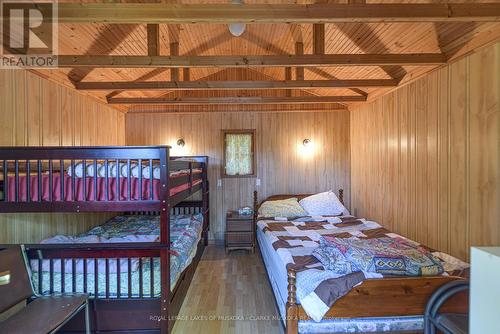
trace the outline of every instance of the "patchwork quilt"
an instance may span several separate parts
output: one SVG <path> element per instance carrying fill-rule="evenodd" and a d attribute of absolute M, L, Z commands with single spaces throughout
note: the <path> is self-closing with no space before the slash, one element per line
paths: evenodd
<path fill-rule="evenodd" d="M 334 303 L 340 298 L 348 293 L 353 287 L 370 278 L 381 278 L 387 275 L 376 271 L 363 271 L 358 268 L 346 267 L 333 270 L 313 255 L 320 245 L 320 240 L 325 238 L 348 239 L 352 240 L 390 238 L 404 239 L 407 243 L 427 250 L 435 255 L 446 270 L 442 275 L 466 275 L 468 265 L 456 259 L 450 260 L 450 256 L 443 258 L 440 254 L 428 248 L 389 231 L 377 223 L 351 216 L 337 216 L 335 217 L 303 217 L 291 218 L 286 221 L 278 221 L 273 218 L 261 218 L 257 224 L 278 255 L 283 265 L 288 269 L 294 269 L 297 273 L 297 299 L 307 314 L 314 320 L 319 322 Z M 336 264 L 334 259 L 331 264 Z M 352 265 L 351 261 L 346 265 Z"/>
<path fill-rule="evenodd" d="M 159 296 L 161 290 L 160 267 L 159 259 L 155 258 L 151 263 L 149 259 L 132 258 L 129 269 L 127 260 L 120 260 L 120 291 L 118 291 L 118 283 L 117 264 L 115 259 L 110 259 L 108 263 L 109 277 L 109 298 L 124 297 L 138 297 L 141 288 L 144 295 L 149 296 Z M 172 253 L 170 257 L 170 285 L 173 289 L 182 271 L 190 264 L 196 253 L 196 247 L 201 237 L 203 226 L 203 214 L 193 215 L 172 215 L 170 223 L 170 237 Z M 159 227 L 160 221 L 159 216 L 131 215 L 114 217 L 102 225 L 96 227 L 78 236 L 77 238 L 91 238 L 96 237 L 100 240 L 107 239 L 121 239 L 132 236 L 152 236 L 156 239 L 161 231 Z M 62 292 L 63 283 L 66 291 L 72 291 L 73 277 L 71 260 L 67 259 L 65 262 L 64 275 L 62 271 L 61 260 L 53 260 L 53 282 L 50 281 L 48 260 L 43 260 L 41 275 L 38 271 L 38 260 L 31 261 L 32 279 L 37 293 L 44 294 L 50 293 L 51 287 L 54 292 Z M 94 272 L 94 260 L 90 259 L 86 260 L 88 269 L 86 278 L 79 267 L 83 267 L 83 259 L 77 259 L 75 280 L 76 292 L 82 292 L 86 291 L 94 295 L 96 291 L 100 298 L 106 296 L 106 279 L 105 268 L 106 264 L 104 259 L 97 260 L 98 276 Z M 129 270 L 131 279 L 131 291 L 128 291 L 128 276 Z M 42 283 L 40 288 L 38 283 L 40 274 Z M 140 269 L 142 269 L 142 282 L 140 278 Z M 138 261 L 142 262 L 140 267 Z"/>
<path fill-rule="evenodd" d="M 416 245 L 401 238 L 379 238 L 369 239 L 353 237 L 351 238 L 340 238 L 325 236 L 320 239 L 320 246 L 315 250 L 313 254 L 322 264 L 327 269 L 339 274 L 346 275 L 357 271 L 377 273 L 385 275 L 410 276 L 435 276 L 443 273 L 443 268 L 439 259 L 432 255 L 430 251 L 419 245 Z"/>

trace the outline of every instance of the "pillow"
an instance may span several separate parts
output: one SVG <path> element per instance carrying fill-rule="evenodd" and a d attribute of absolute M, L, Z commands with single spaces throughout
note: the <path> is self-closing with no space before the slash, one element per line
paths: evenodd
<path fill-rule="evenodd" d="M 306 216 L 307 214 L 300 205 L 297 200 L 297 198 L 291 198 L 283 200 L 267 201 L 262 204 L 259 209 L 258 215 L 262 217 L 291 217 Z"/>
<path fill-rule="evenodd" d="M 329 191 L 309 196 L 303 199 L 299 202 L 300 204 L 309 215 L 314 216 L 341 215 L 349 215 L 349 211 L 345 208 L 337 197 L 332 191 Z"/>

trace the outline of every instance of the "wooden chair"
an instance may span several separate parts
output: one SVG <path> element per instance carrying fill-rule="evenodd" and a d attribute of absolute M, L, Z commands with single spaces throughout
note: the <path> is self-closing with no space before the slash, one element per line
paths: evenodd
<path fill-rule="evenodd" d="M 79 312 L 85 308 L 85 329 L 87 334 L 90 334 L 89 321 L 88 296 L 82 295 L 34 296 L 33 290 L 21 247 L 17 246 L 0 249 L 0 314 L 5 312 L 14 310 L 20 307 L 22 308 L 0 323 L 0 334 L 23 334 L 28 333 L 37 334 L 56 333 L 62 326 Z"/>

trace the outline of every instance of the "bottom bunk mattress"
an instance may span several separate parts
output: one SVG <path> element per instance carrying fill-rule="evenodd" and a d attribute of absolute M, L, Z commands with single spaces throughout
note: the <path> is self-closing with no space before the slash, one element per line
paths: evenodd
<path fill-rule="evenodd" d="M 356 236 L 362 237 L 373 232 L 382 235 L 397 236 L 383 228 L 375 222 L 360 220 L 362 224 L 336 223 L 329 224 L 330 217 L 315 222 L 316 218 L 305 217 L 296 221 L 282 221 L 270 219 L 261 220 L 257 224 L 257 239 L 272 289 L 275 296 L 281 319 L 286 320 L 286 312 L 285 307 L 288 295 L 287 270 L 287 263 L 307 263 L 313 268 L 317 266 L 311 255 L 318 246 L 321 235 L 338 234 L 346 234 L 342 237 Z M 423 327 L 423 316 L 397 316 L 395 317 L 344 318 L 333 318 L 323 319 L 319 322 L 312 320 L 299 320 L 298 325 L 299 333 L 326 333 L 374 332 L 395 331 L 421 331 Z M 445 259 L 447 271 L 467 266 L 467 264 L 441 253 L 434 253 Z M 348 220 L 352 217 L 346 217 Z"/>
<path fill-rule="evenodd" d="M 31 260 L 30 264 L 33 284 L 36 292 L 40 294 L 71 292 L 84 292 L 103 298 L 159 297 L 161 290 L 160 258 L 137 258 L 133 258 L 87 260 L 84 267 L 84 259 L 65 259 L 63 264 L 58 260 Z M 160 216 L 136 215 L 124 215 L 112 218 L 104 224 L 96 227 L 76 237 L 62 236 L 57 236 L 42 241 L 42 243 L 96 243 L 151 242 L 158 241 L 160 233 Z M 174 289 L 181 274 L 191 263 L 197 252 L 197 246 L 202 237 L 203 223 L 203 215 L 201 213 L 192 215 L 172 215 L 170 223 L 170 289 Z M 41 271 L 41 280 L 38 278 Z"/>

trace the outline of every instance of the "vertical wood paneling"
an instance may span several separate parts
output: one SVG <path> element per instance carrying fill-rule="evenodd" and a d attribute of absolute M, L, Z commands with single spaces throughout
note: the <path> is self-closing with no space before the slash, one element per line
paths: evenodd
<path fill-rule="evenodd" d="M 470 194 L 476 194 L 469 197 L 470 243 L 474 245 L 484 244 L 491 245 L 500 243 L 500 207 L 499 203 L 500 161 L 499 152 L 500 136 L 499 132 L 500 122 L 499 112 L 500 106 L 500 60 L 500 43 L 493 47 L 489 48 L 480 53 L 472 55 L 469 60 L 470 71 L 469 104 L 470 111 L 469 116 L 469 155 L 469 174 Z"/>
<path fill-rule="evenodd" d="M 106 106 L 66 88 L 26 71 L 16 70 L 0 70 L 0 146 L 70 145 L 124 145 L 124 115 L 120 112 Z M 111 214 L 0 214 L 0 243 L 17 243 L 38 242 L 42 239 L 57 234 L 78 234 L 97 224 L 103 223 Z"/>
<path fill-rule="evenodd" d="M 468 80 L 467 65 L 468 60 L 464 59 L 450 65 L 450 88 L 449 92 L 450 110 L 450 163 L 451 167 L 449 172 L 450 178 L 450 222 L 449 226 L 450 236 L 450 252 L 464 258 L 467 252 L 466 246 L 468 225 L 467 224 L 467 204 L 466 200 L 467 194 L 467 137 L 467 84 Z"/>
<path fill-rule="evenodd" d="M 418 241 L 463 259 L 468 259 L 470 246 L 500 246 L 500 210 L 499 206 L 500 168 L 499 132 L 500 96 L 500 42 L 449 65 L 372 102 L 351 111 L 352 209 L 359 215 L 378 220 L 395 231 Z"/>
<path fill-rule="evenodd" d="M 174 147 L 173 154 L 208 155 L 210 160 L 209 175 L 210 184 L 211 224 L 210 239 L 223 240 L 225 226 L 224 219 L 226 210 L 252 204 L 253 189 L 258 189 L 261 199 L 267 196 L 280 193 L 309 193 L 341 188 L 345 189 L 345 198 L 349 200 L 350 188 L 349 111 L 336 111 L 334 112 L 300 113 L 209 113 L 176 115 L 172 114 L 136 114 L 130 113 L 126 115 L 126 136 L 128 145 L 145 145 L 168 144 Z M 257 176 L 261 181 L 261 187 L 255 187 L 255 178 L 223 179 L 219 188 L 216 183 L 221 177 L 222 153 L 223 147 L 221 135 L 221 129 L 256 129 Z M 302 154 L 302 140 L 309 137 L 314 145 L 315 152 L 307 156 Z M 177 148 L 175 144 L 178 138 L 185 138 L 186 146 L 182 149 Z"/>

